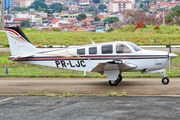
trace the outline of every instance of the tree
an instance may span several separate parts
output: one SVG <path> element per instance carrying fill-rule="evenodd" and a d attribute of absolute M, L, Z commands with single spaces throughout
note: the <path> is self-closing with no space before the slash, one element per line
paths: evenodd
<path fill-rule="evenodd" d="M 49 10 L 48 9 L 39 7 L 37 11 L 40 12 L 38 11 L 43 11 L 49 14 L 51 14 L 53 13 Z"/>
<path fill-rule="evenodd" d="M 19 7 L 15 7 L 11 10 L 14 11 L 21 11 L 21 8 Z"/>
<path fill-rule="evenodd" d="M 27 8 L 32 8 L 36 10 L 38 10 L 39 7 L 44 8 L 48 9 L 47 8 L 47 6 L 44 2 L 44 0 L 36 0 Z"/>
<path fill-rule="evenodd" d="M 50 5 L 50 9 L 54 9 L 55 12 L 61 12 L 62 9 L 63 11 L 63 5 L 60 3 L 54 3 Z"/>
<path fill-rule="evenodd" d="M 124 16 L 123 21 L 128 24 L 131 25 L 135 25 L 135 26 L 140 22 L 144 23 L 146 25 L 161 25 L 163 21 L 163 19 L 162 15 L 157 16 L 156 14 L 148 15 L 144 13 L 142 13 L 138 11 L 134 11 L 130 12 L 132 11 L 127 11 Z"/>
<path fill-rule="evenodd" d="M 114 22 L 119 21 L 119 17 L 108 17 L 102 21 L 105 23 L 116 23 Z"/>
<path fill-rule="evenodd" d="M 52 14 L 54 13 L 49 10 L 47 8 L 44 12 L 49 13 L 47 14 Z"/>
<path fill-rule="evenodd" d="M 139 12 L 144 13 L 149 12 L 149 9 L 144 7 L 140 10 L 139 11 Z"/>
<path fill-rule="evenodd" d="M 144 7 L 144 4 L 142 2 L 139 6 L 140 8 Z"/>
<path fill-rule="evenodd" d="M 25 7 L 22 7 L 21 10 L 23 11 L 27 11 L 29 9 Z"/>
<path fill-rule="evenodd" d="M 29 9 L 25 7 L 20 8 L 22 7 L 15 7 L 11 10 L 14 11 L 27 11 Z"/>
<path fill-rule="evenodd" d="M 93 12 L 94 14 L 94 16 L 96 16 L 98 11 L 97 8 L 93 7 L 95 6 L 91 6 L 86 10 L 89 12 Z"/>
<path fill-rule="evenodd" d="M 98 3 L 100 3 L 100 0 L 92 0 L 95 4 Z"/>
<path fill-rule="evenodd" d="M 100 11 L 104 11 L 105 8 L 106 10 L 107 6 L 104 4 L 100 4 L 98 7 L 98 8 Z"/>
<path fill-rule="evenodd" d="M 167 15 L 165 19 L 166 23 L 176 24 L 180 25 L 180 13 L 179 15 L 180 11 L 180 6 L 176 6 L 170 9 L 173 11 L 171 12 Z"/>
<path fill-rule="evenodd" d="M 78 21 L 82 21 L 82 19 L 86 19 L 87 18 L 86 14 L 79 14 L 77 18 Z"/>
<path fill-rule="evenodd" d="M 144 0 L 144 6 L 142 7 L 145 7 L 149 9 L 149 6 L 150 0 Z"/>
<path fill-rule="evenodd" d="M 163 11 L 163 8 L 160 8 L 156 10 L 156 12 L 159 11 Z"/>
<path fill-rule="evenodd" d="M 30 27 L 29 21 L 24 21 L 24 20 L 20 23 L 20 27 Z"/>
<path fill-rule="evenodd" d="M 99 21 L 101 19 L 97 16 L 94 17 L 95 21 Z"/>
<path fill-rule="evenodd" d="M 167 2 L 171 2 L 171 0 L 167 0 Z"/>

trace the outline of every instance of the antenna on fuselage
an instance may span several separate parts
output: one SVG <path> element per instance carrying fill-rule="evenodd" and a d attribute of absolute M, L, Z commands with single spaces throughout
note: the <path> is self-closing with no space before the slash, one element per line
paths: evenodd
<path fill-rule="evenodd" d="M 95 44 L 90 37 L 88 38 L 91 40 L 92 44 Z"/>

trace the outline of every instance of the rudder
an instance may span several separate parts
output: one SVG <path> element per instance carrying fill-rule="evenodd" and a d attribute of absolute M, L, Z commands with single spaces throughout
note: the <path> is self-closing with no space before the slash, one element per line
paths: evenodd
<path fill-rule="evenodd" d="M 10 47 L 11 53 L 12 56 L 19 55 L 21 55 L 33 53 L 38 50 L 36 48 L 36 47 L 31 44 L 31 43 L 25 35 L 21 30 L 19 27 L 19 26 L 15 27 L 6 27 L 5 31 L 7 35 Z"/>

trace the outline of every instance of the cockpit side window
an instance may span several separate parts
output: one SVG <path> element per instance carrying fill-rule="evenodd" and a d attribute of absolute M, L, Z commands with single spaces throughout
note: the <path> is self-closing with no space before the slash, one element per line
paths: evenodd
<path fill-rule="evenodd" d="M 126 45 L 122 44 L 117 44 L 116 47 L 116 53 L 131 53 L 131 51 Z"/>

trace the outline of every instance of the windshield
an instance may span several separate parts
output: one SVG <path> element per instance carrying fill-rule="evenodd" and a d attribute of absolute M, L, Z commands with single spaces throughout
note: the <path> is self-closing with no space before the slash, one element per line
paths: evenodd
<path fill-rule="evenodd" d="M 131 42 L 128 42 L 128 43 L 136 52 L 142 50 L 142 48 Z"/>

